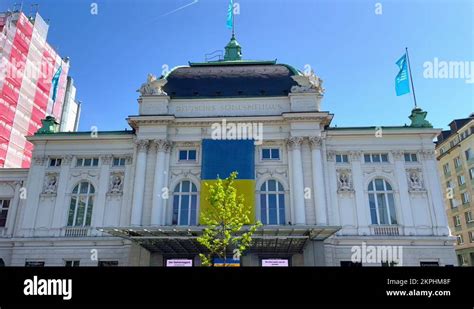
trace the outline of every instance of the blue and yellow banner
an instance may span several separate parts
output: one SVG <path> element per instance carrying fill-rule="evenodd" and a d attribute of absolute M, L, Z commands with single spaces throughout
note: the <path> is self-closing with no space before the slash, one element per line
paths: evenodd
<path fill-rule="evenodd" d="M 207 209 L 210 205 L 207 199 L 209 193 L 206 184 L 210 185 L 216 182 L 217 178 L 225 179 L 234 171 L 238 172 L 237 179 L 233 181 L 237 191 L 237 195 L 243 195 L 245 207 L 249 207 L 251 223 L 255 223 L 255 181 L 254 140 L 218 140 L 206 139 L 202 141 L 202 157 L 201 180 L 200 211 Z"/>

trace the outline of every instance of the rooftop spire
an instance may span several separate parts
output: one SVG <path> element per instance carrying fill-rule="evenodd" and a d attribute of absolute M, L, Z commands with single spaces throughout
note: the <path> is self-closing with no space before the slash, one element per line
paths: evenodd
<path fill-rule="evenodd" d="M 233 33 L 230 42 L 226 45 L 225 50 L 224 61 L 230 61 L 241 60 L 242 58 L 241 47 L 235 38 L 236 37 Z"/>

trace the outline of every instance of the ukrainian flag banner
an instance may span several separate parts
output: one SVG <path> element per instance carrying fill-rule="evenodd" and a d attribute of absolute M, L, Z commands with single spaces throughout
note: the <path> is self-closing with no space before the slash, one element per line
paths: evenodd
<path fill-rule="evenodd" d="M 255 185 L 254 140 L 216 140 L 206 139 L 202 141 L 202 157 L 201 180 L 200 213 L 211 206 L 207 200 L 209 195 L 209 191 L 206 184 L 210 185 L 215 183 L 218 177 L 222 179 L 228 178 L 233 171 L 237 171 L 238 175 L 234 183 L 238 196 L 243 195 L 244 199 L 244 204 L 250 211 L 250 215 L 251 223 L 255 223 Z"/>

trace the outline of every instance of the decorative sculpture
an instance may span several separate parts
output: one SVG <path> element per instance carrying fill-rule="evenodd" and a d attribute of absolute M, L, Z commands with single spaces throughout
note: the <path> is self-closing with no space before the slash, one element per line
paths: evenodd
<path fill-rule="evenodd" d="M 150 95 L 167 95 L 167 94 L 163 89 L 164 86 L 167 82 L 167 80 L 163 78 L 164 79 L 157 79 L 156 76 L 152 75 L 153 74 L 148 74 L 147 79 L 147 81 L 141 85 L 140 89 L 136 90 L 143 96 Z"/>
<path fill-rule="evenodd" d="M 323 95 L 325 90 L 322 86 L 323 80 L 314 74 L 314 70 L 308 75 L 294 75 L 290 77 L 298 83 L 298 86 L 292 86 L 291 92 L 296 93 L 315 93 L 319 95 Z"/>

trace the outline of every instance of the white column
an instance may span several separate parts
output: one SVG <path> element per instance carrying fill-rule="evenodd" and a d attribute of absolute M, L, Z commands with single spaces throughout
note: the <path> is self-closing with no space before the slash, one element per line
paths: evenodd
<path fill-rule="evenodd" d="M 369 220 L 369 205 L 365 201 L 365 195 L 367 190 L 364 186 L 364 180 L 361 163 L 361 152 L 355 151 L 350 153 L 351 163 L 352 169 L 353 183 L 355 192 L 356 204 L 357 221 L 358 231 L 359 235 L 370 235 Z"/>
<path fill-rule="evenodd" d="M 316 215 L 316 221 L 317 225 L 327 225 L 327 218 L 326 195 L 324 181 L 324 176 L 322 160 L 323 160 L 322 153 L 321 145 L 322 141 L 321 137 L 310 137 L 310 141 L 312 162 L 312 166 L 313 198 Z"/>
<path fill-rule="evenodd" d="M 140 226 L 142 222 L 143 203 L 144 197 L 145 182 L 146 164 L 147 154 L 148 140 L 136 140 L 137 150 L 137 154 L 135 174 L 135 178 L 133 192 L 133 198 L 131 218 L 131 226 Z"/>
<path fill-rule="evenodd" d="M 169 142 L 165 140 L 155 140 L 154 142 L 156 146 L 157 152 L 155 168 L 154 177 L 153 193 L 152 204 L 151 221 L 151 225 L 163 225 L 163 210 L 165 203 L 165 201 L 162 196 L 162 190 L 164 186 L 165 176 L 166 154 L 169 150 L 170 146 Z"/>
<path fill-rule="evenodd" d="M 447 216 L 444 207 L 444 202 L 440 180 L 438 173 L 437 165 L 435 157 L 434 150 L 426 150 L 422 152 L 423 161 L 423 166 L 424 174 L 423 176 L 428 194 L 431 200 L 430 206 L 431 206 L 435 216 L 435 222 L 434 231 L 439 235 L 449 235 Z"/>
<path fill-rule="evenodd" d="M 110 166 L 113 161 L 113 155 L 105 155 L 100 157 L 101 161 L 99 176 L 99 180 L 98 187 L 94 189 L 96 189 L 96 199 L 94 204 L 93 211 L 92 219 L 94 227 L 104 227 L 104 220 L 106 205 L 106 196 L 110 186 Z M 92 233 L 95 233 L 95 230 L 92 230 Z"/>
<path fill-rule="evenodd" d="M 161 225 L 166 225 L 167 217 L 167 212 L 168 202 L 170 198 L 172 195 L 172 190 L 175 188 L 170 188 L 169 185 L 169 173 L 170 155 L 172 148 L 172 144 L 170 141 L 170 146 L 166 152 L 165 153 L 165 163 L 164 174 L 163 187 L 169 188 L 168 189 L 168 198 L 163 200 L 162 215 L 162 220 Z"/>
<path fill-rule="evenodd" d="M 416 233 L 414 226 L 414 223 L 410 198 L 408 191 L 408 186 L 405 168 L 404 161 L 403 152 L 398 151 L 394 151 L 392 154 L 394 158 L 395 166 L 395 173 L 397 180 L 401 205 L 397 208 L 402 212 L 398 214 L 401 218 L 398 220 L 402 219 L 400 223 L 404 226 L 404 235 L 415 235 Z"/>
<path fill-rule="evenodd" d="M 16 181 L 12 183 L 14 186 L 14 196 L 10 206 L 9 209 L 7 220 L 7 224 L 6 228 L 7 232 L 7 235 L 12 236 L 13 236 L 15 227 L 16 227 L 16 222 L 17 214 L 19 210 L 20 198 L 20 193 L 21 183 L 20 181 Z"/>
<path fill-rule="evenodd" d="M 295 220 L 294 224 L 301 225 L 306 224 L 305 215 L 304 191 L 303 174 L 303 168 L 301 158 L 301 146 L 303 139 L 302 137 L 292 137 L 288 139 L 288 146 L 291 152 L 292 162 L 290 166 L 292 170 L 293 183 L 292 194 L 292 198 L 295 216 Z"/>
<path fill-rule="evenodd" d="M 60 228 L 67 226 L 67 214 L 69 211 L 71 192 L 67 192 L 69 181 L 71 164 L 73 160 L 73 155 L 66 155 L 61 158 L 62 160 L 58 179 L 57 194 L 53 212 L 53 216 L 52 227 L 56 232 L 56 236 L 60 236 Z"/>

